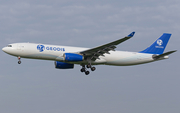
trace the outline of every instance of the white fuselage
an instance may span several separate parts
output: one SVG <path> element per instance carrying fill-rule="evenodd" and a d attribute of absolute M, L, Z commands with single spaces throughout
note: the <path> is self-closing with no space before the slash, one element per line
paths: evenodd
<path fill-rule="evenodd" d="M 38 45 L 43 45 L 41 44 L 29 43 L 13 43 L 15 44 L 11 44 L 10 43 L 11 47 L 5 47 L 4 46 L 3 51 L 11 55 L 24 58 L 36 59 L 49 60 L 65 62 L 63 55 L 65 53 L 77 53 L 88 49 L 90 48 L 85 48 L 75 47 L 65 46 L 51 45 L 43 44 L 44 45 L 44 48 L 42 48 L 42 51 L 38 49 L 37 48 Z M 104 54 L 104 56 L 101 56 L 93 62 L 91 63 L 94 65 L 103 64 L 107 65 L 124 66 L 141 64 L 155 61 L 152 57 L 153 54 L 148 54 L 135 52 L 117 51 L 110 51 L 109 54 Z M 85 61 L 73 62 L 69 62 L 67 63 L 80 64 L 87 64 L 88 62 L 84 60 Z"/>

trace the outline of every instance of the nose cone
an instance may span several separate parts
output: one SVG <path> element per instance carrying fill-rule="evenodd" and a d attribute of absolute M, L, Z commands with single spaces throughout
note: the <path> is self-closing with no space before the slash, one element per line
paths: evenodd
<path fill-rule="evenodd" d="M 9 53 L 10 52 L 8 47 L 4 47 L 3 49 L 2 47 L 2 51 L 6 52 L 4 53 Z"/>
<path fill-rule="evenodd" d="M 15 55 L 16 51 L 13 50 L 16 50 L 12 47 L 5 47 L 1 49 L 3 50 L 1 51 L 3 51 L 8 54 L 13 55 Z"/>
<path fill-rule="evenodd" d="M 2 51 L 6 52 L 4 51 L 6 51 L 5 48 L 7 47 L 2 48 Z"/>

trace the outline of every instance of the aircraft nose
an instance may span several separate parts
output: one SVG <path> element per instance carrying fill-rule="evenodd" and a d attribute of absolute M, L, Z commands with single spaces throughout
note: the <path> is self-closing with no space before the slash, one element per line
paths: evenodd
<path fill-rule="evenodd" d="M 3 50 L 2 51 L 6 52 L 6 54 L 8 50 L 7 49 L 9 48 L 5 47 L 1 49 Z"/>
<path fill-rule="evenodd" d="M 3 50 L 2 51 L 6 52 L 5 51 L 5 47 L 1 49 Z"/>

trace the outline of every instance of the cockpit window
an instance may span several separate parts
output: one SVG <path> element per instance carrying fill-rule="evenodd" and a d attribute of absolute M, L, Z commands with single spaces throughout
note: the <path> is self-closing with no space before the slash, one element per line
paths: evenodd
<path fill-rule="evenodd" d="M 12 45 L 8 45 L 7 47 L 12 47 Z"/>

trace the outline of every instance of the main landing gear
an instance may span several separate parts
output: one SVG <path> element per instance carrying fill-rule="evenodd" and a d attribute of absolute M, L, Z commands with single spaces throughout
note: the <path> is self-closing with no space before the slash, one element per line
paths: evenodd
<path fill-rule="evenodd" d="M 84 72 L 85 72 L 86 75 L 89 75 L 90 72 L 86 69 L 89 68 L 91 68 L 91 71 L 95 71 L 96 69 L 96 68 L 91 66 L 91 64 L 88 64 L 88 66 L 87 64 L 85 68 L 85 65 L 82 65 L 82 69 L 79 71 Z"/>
<path fill-rule="evenodd" d="M 19 55 L 18 59 L 18 61 L 19 59 L 18 64 L 21 64 L 21 59 L 20 61 L 21 57 Z"/>

